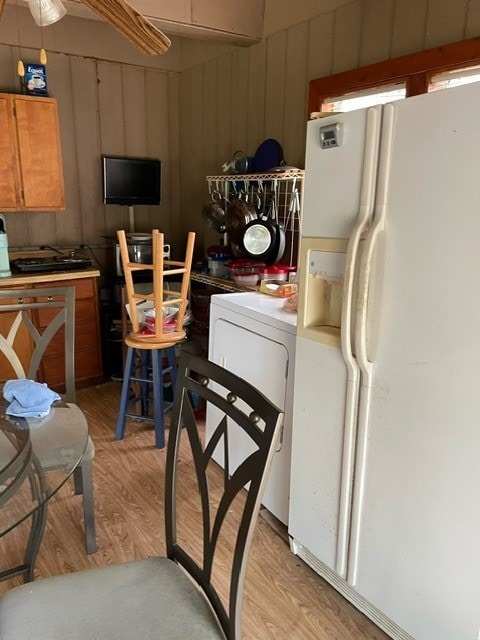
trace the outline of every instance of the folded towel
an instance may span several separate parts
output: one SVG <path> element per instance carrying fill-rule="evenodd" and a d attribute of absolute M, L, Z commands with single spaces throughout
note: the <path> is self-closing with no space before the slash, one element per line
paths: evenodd
<path fill-rule="evenodd" d="M 47 383 L 40 383 L 27 379 L 6 380 L 3 390 L 3 395 L 6 400 L 11 403 L 6 410 L 7 414 L 19 417 L 29 417 L 44 418 L 50 411 L 51 405 L 56 401 L 62 399 L 60 395 L 48 388 Z"/>

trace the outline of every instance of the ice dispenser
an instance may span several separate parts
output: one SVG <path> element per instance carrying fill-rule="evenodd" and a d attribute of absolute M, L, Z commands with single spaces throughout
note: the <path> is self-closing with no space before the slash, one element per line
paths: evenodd
<path fill-rule="evenodd" d="M 313 340 L 337 346 L 340 340 L 340 331 L 342 307 L 343 278 L 345 270 L 346 242 L 341 239 L 322 239 L 304 238 L 302 242 L 301 255 L 301 279 L 298 321 L 298 334 Z"/>

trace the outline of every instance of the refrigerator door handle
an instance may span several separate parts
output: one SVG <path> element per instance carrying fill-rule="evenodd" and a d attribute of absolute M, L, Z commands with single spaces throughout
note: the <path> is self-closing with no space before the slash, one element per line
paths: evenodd
<path fill-rule="evenodd" d="M 384 106 L 382 128 L 374 219 L 366 238 L 364 250 L 360 261 L 358 287 L 358 307 L 355 337 L 356 354 L 361 372 L 361 384 L 359 394 L 354 481 L 355 490 L 352 501 L 347 580 L 350 585 L 355 586 L 357 578 L 359 544 L 365 479 L 370 405 L 373 366 L 367 355 L 367 324 L 368 302 L 372 262 L 380 235 L 384 232 L 387 209 L 389 177 L 394 124 L 395 108 L 391 103 Z"/>
<path fill-rule="evenodd" d="M 342 353 L 347 369 L 347 381 L 344 426 L 344 440 L 342 458 L 342 482 L 340 490 L 340 496 L 337 553 L 336 554 L 336 570 L 342 577 L 346 577 L 351 503 L 351 477 L 355 448 L 359 380 L 360 372 L 353 350 L 352 316 L 353 312 L 352 305 L 355 276 L 355 268 L 358 258 L 360 242 L 371 221 L 373 214 L 379 143 L 381 110 L 374 107 L 368 110 L 366 120 L 364 149 L 359 208 L 356 224 L 350 236 L 347 247 L 343 289 L 343 299 L 341 319 L 341 343 Z"/>
<path fill-rule="evenodd" d="M 367 349 L 368 338 L 367 333 L 368 300 L 370 285 L 372 264 L 376 249 L 378 240 L 385 227 L 387 207 L 391 152 L 393 138 L 394 108 L 393 104 L 387 104 L 384 108 L 384 113 L 382 127 L 382 138 L 380 148 L 380 163 L 377 182 L 377 189 L 373 221 L 366 238 L 363 253 L 360 260 L 358 282 L 358 300 L 355 333 L 355 344 L 357 361 L 363 373 L 369 378 L 371 377 L 372 364 L 368 358 Z"/>

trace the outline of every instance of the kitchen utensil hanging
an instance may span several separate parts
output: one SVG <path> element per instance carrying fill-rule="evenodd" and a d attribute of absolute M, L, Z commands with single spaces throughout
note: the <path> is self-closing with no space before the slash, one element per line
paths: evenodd
<path fill-rule="evenodd" d="M 249 222 L 254 221 L 257 217 L 256 209 L 245 197 L 241 198 L 242 194 L 237 194 L 232 201 L 229 202 L 225 214 L 225 224 L 229 237 L 230 241 L 239 245 L 241 244 L 242 237 L 244 228 Z"/>
<path fill-rule="evenodd" d="M 248 223 L 243 230 L 242 239 L 242 246 L 245 253 L 250 258 L 263 261 L 267 264 L 272 264 L 277 261 L 282 257 L 285 247 L 285 232 L 283 228 L 277 221 L 275 199 L 272 197 L 267 215 L 256 219 Z"/>
<path fill-rule="evenodd" d="M 212 200 L 204 205 L 203 210 L 203 219 L 205 224 L 208 228 L 212 228 L 219 233 L 225 233 L 226 228 L 225 225 L 225 214 L 222 195 L 220 193 L 218 189 L 212 190 L 209 184 L 209 190 Z"/>

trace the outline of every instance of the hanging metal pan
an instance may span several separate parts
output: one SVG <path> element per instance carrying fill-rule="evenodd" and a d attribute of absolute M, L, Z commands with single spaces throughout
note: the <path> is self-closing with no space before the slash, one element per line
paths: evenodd
<path fill-rule="evenodd" d="M 279 251 L 281 239 L 279 238 L 280 230 L 278 223 L 273 219 L 271 214 L 274 207 L 274 201 L 272 200 L 267 217 L 259 218 L 248 223 L 243 230 L 242 239 L 242 246 L 245 253 L 250 258 L 264 261 L 267 265 L 273 263 L 277 257 Z"/>
<path fill-rule="evenodd" d="M 212 200 L 204 205 L 203 210 L 203 218 L 205 225 L 209 228 L 213 228 L 217 233 L 225 233 L 225 212 L 223 206 L 223 199 L 221 195 L 218 191 L 212 191 Z"/>
<path fill-rule="evenodd" d="M 231 242 L 238 244 L 240 244 L 242 239 L 243 231 L 246 225 L 257 218 L 255 207 L 245 200 L 239 197 L 235 197 L 228 205 L 225 214 L 225 226 Z"/>

